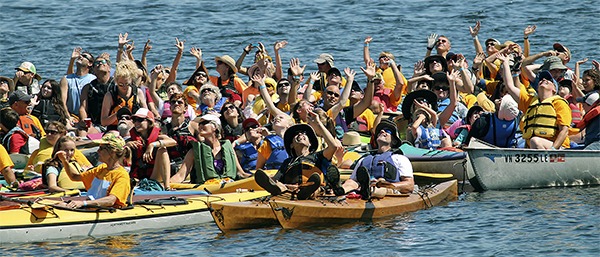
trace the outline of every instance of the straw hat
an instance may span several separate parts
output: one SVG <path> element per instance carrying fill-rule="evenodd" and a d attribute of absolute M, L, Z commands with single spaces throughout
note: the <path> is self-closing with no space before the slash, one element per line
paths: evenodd
<path fill-rule="evenodd" d="M 220 61 L 226 64 L 227 65 L 236 73 L 238 72 L 238 69 L 236 68 L 235 61 L 233 58 L 228 55 L 224 55 L 219 57 L 215 57 L 215 61 Z"/>

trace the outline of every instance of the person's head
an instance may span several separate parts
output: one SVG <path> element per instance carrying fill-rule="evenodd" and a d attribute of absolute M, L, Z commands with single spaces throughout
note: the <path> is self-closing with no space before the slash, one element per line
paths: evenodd
<path fill-rule="evenodd" d="M 424 59 L 424 66 L 426 74 L 431 75 L 438 72 L 446 72 L 448 71 L 448 67 L 446 59 L 442 56 L 440 55 L 431 55 Z"/>
<path fill-rule="evenodd" d="M 358 82 L 354 81 L 353 82 L 351 89 L 351 93 L 349 98 L 351 101 L 352 102 L 357 102 L 363 99 L 364 97 L 364 93 Z"/>
<path fill-rule="evenodd" d="M 43 82 L 40 89 L 40 93 L 39 97 L 44 98 L 42 99 L 47 99 L 51 98 L 54 94 L 58 94 L 59 97 L 60 95 L 60 85 L 56 80 L 50 79 Z"/>
<path fill-rule="evenodd" d="M 117 130 L 120 136 L 122 137 L 126 137 L 130 135 L 130 131 L 134 126 L 134 124 L 132 118 L 132 114 L 131 112 L 128 108 L 124 107 L 117 111 L 117 115 L 118 123 Z"/>
<path fill-rule="evenodd" d="M 394 55 L 390 52 L 385 52 L 385 51 L 380 53 L 378 59 L 379 63 L 379 67 L 382 69 L 387 69 L 389 66 L 389 64 L 388 64 L 390 60 L 395 60 L 395 59 Z"/>
<path fill-rule="evenodd" d="M 375 76 L 374 75 L 372 79 L 374 86 L 374 88 L 375 92 L 376 92 L 384 88 L 385 82 L 385 81 L 382 74 L 380 73 L 376 73 Z"/>
<path fill-rule="evenodd" d="M 331 85 L 327 87 L 326 87 L 325 91 L 324 100 L 324 105 L 327 109 L 331 107 L 339 102 L 340 94 L 340 90 L 338 86 L 335 86 Z"/>
<path fill-rule="evenodd" d="M 169 107 L 173 115 L 182 115 L 186 112 L 187 106 L 187 101 L 185 97 L 182 93 L 175 93 L 171 95 L 170 96 L 169 101 L 170 105 Z"/>
<path fill-rule="evenodd" d="M 594 105 L 598 100 L 600 97 L 598 91 L 592 91 L 581 97 L 579 97 L 575 100 L 578 100 L 576 101 L 582 103 L 583 109 L 587 112 L 591 110 Z"/>
<path fill-rule="evenodd" d="M 313 112 L 317 114 L 321 122 L 327 130 L 331 135 L 336 136 L 336 131 L 335 122 L 332 118 L 327 115 L 327 112 L 322 109 L 318 108 L 313 110 Z M 318 136 L 324 137 L 324 135 L 322 134 L 317 133 Z"/>
<path fill-rule="evenodd" d="M 245 117 L 241 109 L 233 104 L 229 102 L 226 102 L 222 107 L 220 111 L 220 115 L 221 123 L 229 123 L 228 120 L 237 120 L 238 123 L 242 123 L 245 119 Z"/>
<path fill-rule="evenodd" d="M 314 152 L 318 147 L 318 140 L 312 127 L 306 124 L 297 124 L 292 126 L 287 129 L 284 135 L 284 142 L 285 148 L 289 156 L 292 157 L 300 156 L 304 148 L 308 148 L 310 152 Z"/>
<path fill-rule="evenodd" d="M 61 136 L 54 145 L 53 149 L 52 156 L 55 156 L 58 151 L 64 151 L 66 154 L 66 159 L 69 160 L 73 159 L 74 154 L 76 149 L 75 142 L 73 138 L 69 136 Z"/>
<path fill-rule="evenodd" d="M 93 73 L 97 75 L 108 74 L 110 74 L 111 69 L 111 65 L 110 56 L 108 53 L 102 53 L 94 60 L 93 67 Z"/>
<path fill-rule="evenodd" d="M 206 114 L 196 119 L 198 126 L 197 134 L 199 137 L 198 139 L 202 141 L 207 138 L 214 138 L 219 139 L 221 138 L 222 128 L 220 118 L 213 114 Z"/>
<path fill-rule="evenodd" d="M 10 108 L 3 108 L 0 112 L 0 124 L 2 125 L 2 129 L 6 132 L 10 131 L 12 129 L 17 126 L 19 119 L 19 115 L 17 112 Z"/>
<path fill-rule="evenodd" d="M 154 115 L 151 111 L 146 108 L 139 108 L 133 116 L 132 118 L 136 132 L 141 133 L 147 132 L 151 130 L 154 126 Z"/>
<path fill-rule="evenodd" d="M 126 93 L 131 85 L 134 85 L 134 83 L 137 79 L 138 75 L 138 69 L 136 64 L 132 61 L 126 60 L 128 61 L 122 61 L 117 63 L 114 75 L 114 80 L 120 93 Z"/>
<path fill-rule="evenodd" d="M 108 132 L 98 141 L 99 147 L 97 151 L 98 155 L 98 160 L 104 163 L 118 162 L 130 155 L 130 151 L 128 147 L 125 147 L 126 144 L 124 139 L 120 136 L 112 132 Z"/>
<path fill-rule="evenodd" d="M 228 55 L 222 55 L 224 56 L 217 57 L 215 58 L 216 66 L 216 71 L 222 76 L 231 76 L 237 73 L 237 68 L 236 68 L 234 59 Z"/>
<path fill-rule="evenodd" d="M 221 93 L 218 87 L 214 86 L 211 82 L 204 84 L 199 90 L 201 103 L 210 107 L 214 107 L 216 104 L 221 98 Z"/>
<path fill-rule="evenodd" d="M 23 115 L 28 114 L 28 109 L 27 109 L 31 102 L 31 96 L 28 95 L 19 90 L 17 90 L 12 92 L 9 98 L 8 102 L 11 108 L 19 114 L 17 115 Z"/>
<path fill-rule="evenodd" d="M 260 130 L 261 126 L 259 122 L 256 119 L 252 118 L 248 118 L 242 122 L 242 127 L 246 138 L 249 142 L 253 142 L 263 137 Z"/>
<path fill-rule="evenodd" d="M 424 80 L 419 80 L 416 85 L 415 90 L 432 90 L 431 86 L 433 85 L 432 81 L 430 81 L 423 79 Z"/>
<path fill-rule="evenodd" d="M 302 99 L 295 104 L 292 110 L 292 116 L 294 119 L 296 123 L 300 123 L 300 121 L 306 121 L 306 120 L 308 113 L 314 109 L 314 105 L 306 100 Z"/>
<path fill-rule="evenodd" d="M 442 72 L 440 72 L 433 74 L 432 77 L 434 80 L 432 84 L 432 91 L 436 94 L 438 99 L 442 100 L 448 98 L 449 96 L 449 91 L 450 89 L 448 80 L 446 74 Z"/>
<path fill-rule="evenodd" d="M 442 35 L 438 37 L 436 49 L 439 55 L 440 54 L 446 52 L 448 52 L 451 48 L 451 43 L 448 37 Z"/>
<path fill-rule="evenodd" d="M 497 114 L 498 118 L 502 120 L 509 121 L 513 120 L 518 116 L 520 112 L 518 108 L 518 104 L 510 95 L 506 95 L 501 98 L 501 100 L 500 105 L 499 105 Z"/>
<path fill-rule="evenodd" d="M 291 88 L 291 84 L 288 79 L 284 78 L 283 78 L 279 80 L 277 84 L 277 94 L 281 96 L 287 96 L 289 93 Z"/>
<path fill-rule="evenodd" d="M 41 77 L 37 72 L 36 68 L 34 64 L 30 62 L 23 62 L 19 67 L 15 68 L 15 70 L 23 72 L 23 76 L 20 77 L 19 80 L 22 83 L 26 85 L 30 85 L 33 80 L 34 79 L 41 80 Z"/>
<path fill-rule="evenodd" d="M 284 113 L 281 113 L 277 115 L 272 119 L 272 126 L 273 130 L 284 129 L 286 129 L 293 125 L 294 123 L 290 116 Z"/>
<path fill-rule="evenodd" d="M 272 78 L 265 78 L 265 84 L 267 91 L 269 95 L 272 95 L 276 93 L 277 82 Z"/>
<path fill-rule="evenodd" d="M 95 59 L 91 53 L 84 51 L 83 51 L 76 60 L 76 65 L 78 69 L 83 69 L 81 68 L 87 69 L 91 69 L 95 60 Z"/>
<path fill-rule="evenodd" d="M 544 70 L 539 72 L 534 83 L 537 82 L 537 92 L 539 93 L 545 91 L 551 92 L 556 95 L 558 88 L 558 84 L 554 78 L 550 71 Z"/>
<path fill-rule="evenodd" d="M 419 90 L 408 93 L 405 97 L 402 103 L 401 109 L 403 115 L 405 119 L 411 120 L 417 108 L 414 102 L 416 101 L 429 107 L 437 112 L 437 97 L 435 93 L 431 91 L 427 90 Z"/>
<path fill-rule="evenodd" d="M 541 68 L 539 69 L 542 71 L 546 71 L 550 72 L 555 81 L 562 77 L 568 68 L 563 64 L 561 59 L 559 57 L 555 56 L 549 56 L 544 62 Z"/>
<path fill-rule="evenodd" d="M 469 123 L 467 124 L 472 125 L 480 116 L 480 114 L 484 112 L 483 108 L 477 105 L 474 105 L 468 110 L 467 115 L 465 120 Z"/>
<path fill-rule="evenodd" d="M 495 46 L 501 44 L 500 41 L 494 38 L 488 38 L 485 42 L 485 49 L 488 56 L 495 53 L 499 51 Z"/>
<path fill-rule="evenodd" d="M 395 123 L 393 121 L 385 119 L 380 122 L 376 127 L 375 133 L 378 148 L 385 146 L 389 146 L 395 148 L 399 148 L 401 141 L 398 135 L 398 130 Z"/>
<path fill-rule="evenodd" d="M 568 79 L 563 79 L 563 80 L 559 82 L 558 95 L 559 95 L 564 98 L 565 98 L 571 94 L 572 90 L 572 84 L 573 84 L 572 80 Z"/>
<path fill-rule="evenodd" d="M 566 65 L 570 60 L 571 58 L 571 53 L 569 49 L 560 43 L 554 43 L 553 45 L 553 49 L 559 53 L 558 56 L 562 61 L 562 63 Z"/>
<path fill-rule="evenodd" d="M 343 81 L 341 72 L 340 71 L 340 70 L 334 67 L 331 67 L 327 72 L 327 84 L 331 86 L 335 86 L 339 87 Z"/>
<path fill-rule="evenodd" d="M 600 71 L 594 69 L 584 70 L 582 79 L 584 88 L 584 92 L 590 92 L 594 90 L 600 90 Z"/>
<path fill-rule="evenodd" d="M 167 96 L 170 98 L 173 94 L 178 93 L 182 93 L 182 87 L 179 83 L 175 82 L 171 82 L 167 84 L 166 93 L 167 91 Z"/>
<path fill-rule="evenodd" d="M 314 61 L 318 66 L 318 71 L 321 72 L 328 72 L 333 66 L 334 68 L 334 58 L 331 54 L 323 53 L 324 54 L 320 54 Z"/>
<path fill-rule="evenodd" d="M 14 84 L 13 80 L 7 77 L 1 76 L 0 77 L 0 96 L 7 93 L 14 85 Z"/>
<path fill-rule="evenodd" d="M 65 125 L 62 123 L 58 121 L 51 121 L 49 122 L 48 122 L 45 128 L 46 135 L 46 139 L 50 145 L 55 145 L 58 139 L 66 135 L 67 131 Z"/>

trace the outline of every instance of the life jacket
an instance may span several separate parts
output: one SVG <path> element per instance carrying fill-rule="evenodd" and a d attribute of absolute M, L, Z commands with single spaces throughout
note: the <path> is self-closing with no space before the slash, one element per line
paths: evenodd
<path fill-rule="evenodd" d="M 176 141 L 177 145 L 173 147 L 169 147 L 168 150 L 171 161 L 178 161 L 179 158 L 183 158 L 188 151 L 192 148 L 191 143 L 197 141 L 196 139 L 190 131 L 188 127 L 190 122 L 190 119 L 186 117 L 181 125 L 178 129 L 173 130 L 172 124 L 168 122 L 165 126 L 167 131 L 168 136 Z"/>
<path fill-rule="evenodd" d="M 39 119 L 43 127 L 45 127 L 48 122 L 53 121 L 61 121 L 61 116 L 57 113 L 55 108 L 51 101 L 51 99 L 40 99 L 39 102 L 34 108 L 31 113 L 31 114 Z"/>
<path fill-rule="evenodd" d="M 523 139 L 530 139 L 534 136 L 537 136 L 550 139 L 556 137 L 558 130 L 558 126 L 556 125 L 557 117 L 556 112 L 552 104 L 554 101 L 561 100 L 568 104 L 562 97 L 555 95 L 541 102 L 540 103 L 537 95 L 526 111 L 524 118 Z"/>
<path fill-rule="evenodd" d="M 391 156 L 393 155 L 393 151 L 388 151 L 381 154 L 373 155 L 366 155 L 363 159 L 361 165 L 366 168 L 369 172 L 370 176 L 376 179 L 380 178 L 384 178 L 386 181 L 394 183 L 395 182 L 400 182 L 400 178 L 401 179 L 396 167 L 392 164 L 385 160 L 391 160 Z M 376 155 L 379 161 L 376 163 L 374 163 Z"/>
<path fill-rule="evenodd" d="M 19 118 L 17 125 L 19 127 L 28 135 L 34 137 L 39 140 L 42 136 L 41 133 L 41 129 L 37 127 L 33 120 L 33 118 L 28 115 L 20 115 Z"/>
<path fill-rule="evenodd" d="M 271 154 L 267 160 L 265 164 L 265 169 L 279 169 L 285 160 L 289 157 L 285 149 L 284 141 L 280 136 L 276 135 L 269 135 L 265 137 L 265 140 L 269 142 L 271 147 Z"/>
<path fill-rule="evenodd" d="M 285 184 L 297 184 L 306 183 L 308 179 L 314 173 L 318 173 L 322 181 L 321 185 L 325 185 L 324 175 L 327 168 L 332 163 L 329 161 L 322 161 L 320 166 L 317 165 L 317 154 L 312 153 L 307 156 L 291 157 L 285 160 L 281 167 L 284 169 L 283 175 L 280 179 L 281 182 Z"/>
<path fill-rule="evenodd" d="M 420 148 L 434 150 L 432 149 L 436 149 L 440 146 L 442 137 L 443 137 L 443 132 L 442 130 L 437 128 L 429 127 L 426 128 L 421 125 L 420 124 L 419 129 L 421 133 L 420 137 L 416 138 L 415 141 L 415 147 Z"/>
<path fill-rule="evenodd" d="M 235 150 L 239 151 L 241 154 L 240 159 L 240 163 L 242 167 L 245 171 L 253 170 L 256 169 L 256 166 L 258 154 L 257 150 L 251 142 L 246 142 L 244 143 L 239 145 L 235 147 Z M 260 145 L 263 143 L 262 141 L 258 144 Z"/>
<path fill-rule="evenodd" d="M 111 111 L 109 115 L 116 113 L 120 109 L 124 107 L 128 108 L 132 112 L 130 113 L 135 113 L 140 107 L 137 98 L 137 88 L 134 86 L 130 86 L 132 92 L 130 98 L 125 99 L 119 95 L 117 87 L 113 86 L 110 91 L 112 97 L 113 103 L 111 107 Z M 118 125 L 118 121 L 115 121 L 112 125 Z"/>
<path fill-rule="evenodd" d="M 150 144 L 157 141 L 160 133 L 160 128 L 156 127 L 153 127 L 149 134 L 148 139 L 144 140 L 136 131 L 135 128 L 131 129 L 130 134 L 130 141 L 139 141 L 143 143 L 142 147 L 136 149 L 132 149 L 132 160 L 131 169 L 130 173 L 131 177 L 139 179 L 147 178 L 151 177 L 155 162 L 156 158 L 154 158 L 148 162 L 143 161 L 143 154 L 145 153 L 148 146 Z"/>
<path fill-rule="evenodd" d="M 600 104 L 599 106 L 600 101 L 597 101 L 597 102 L 593 104 L 590 110 L 586 112 L 579 123 L 578 122 L 576 127 L 582 129 L 586 127 L 590 122 L 600 114 Z"/>
<path fill-rule="evenodd" d="M 368 129 L 368 124 L 366 120 L 360 116 L 358 116 L 354 121 L 349 124 L 349 130 L 360 132 L 369 133 L 370 135 L 370 131 Z"/>
<path fill-rule="evenodd" d="M 242 94 L 242 93 L 237 90 L 235 86 L 235 78 L 237 78 L 237 76 L 236 75 L 232 75 L 229 80 L 227 84 L 223 85 L 222 82 L 222 78 L 219 76 L 217 80 L 217 85 L 216 85 L 221 91 L 221 93 L 222 97 L 226 97 L 227 98 L 232 102 L 233 102 L 232 95 L 238 95 L 241 100 Z"/>
<path fill-rule="evenodd" d="M 27 142 L 19 149 L 19 153 L 28 155 L 32 153 L 34 151 L 39 148 L 39 141 L 35 138 L 29 135 L 20 128 L 21 127 L 16 126 L 7 133 L 4 136 L 2 140 L 2 144 L 8 151 L 10 148 L 10 140 L 13 134 L 17 133 L 23 135 L 26 139 L 27 137 Z"/>
<path fill-rule="evenodd" d="M 515 119 L 510 121 L 506 121 L 498 118 L 496 114 L 489 113 L 485 114 L 489 125 L 486 135 L 481 139 L 486 142 L 494 145 L 500 147 L 506 148 L 510 148 L 515 147 L 517 142 L 515 136 L 517 129 L 518 125 Z"/>
<path fill-rule="evenodd" d="M 384 111 L 389 111 L 391 112 L 396 111 L 397 106 L 392 106 L 391 103 L 391 94 L 393 94 L 393 90 L 392 90 L 388 88 L 383 88 L 379 90 L 378 90 L 374 93 L 374 97 L 373 99 L 378 101 L 379 102 L 384 104 Z"/>
<path fill-rule="evenodd" d="M 104 84 L 99 82 L 98 79 L 94 79 L 89 85 L 88 94 L 88 107 L 87 112 L 88 118 L 91 118 L 93 124 L 101 124 L 101 108 L 97 108 L 102 105 L 105 94 L 110 91 L 112 95 L 112 92 L 117 93 L 113 78 L 111 77 L 108 82 L 109 83 Z M 113 96 L 113 103 L 115 103 L 115 100 Z"/>
<path fill-rule="evenodd" d="M 232 146 L 228 140 L 224 140 L 219 142 L 221 143 L 222 159 L 225 164 L 221 173 L 217 172 L 214 166 L 214 158 L 212 154 L 212 148 L 209 146 L 201 142 L 192 142 L 194 153 L 194 172 L 191 173 L 191 183 L 198 184 L 202 184 L 208 180 L 218 178 L 218 179 L 231 178 L 233 179 L 237 177 L 236 155 Z"/>
<path fill-rule="evenodd" d="M 582 113 L 579 104 L 575 102 L 573 102 L 573 96 L 569 94 L 566 98 L 564 98 L 568 103 L 570 110 L 571 108 L 572 122 L 572 127 L 576 127 L 579 122 L 580 122 L 582 118 Z"/>

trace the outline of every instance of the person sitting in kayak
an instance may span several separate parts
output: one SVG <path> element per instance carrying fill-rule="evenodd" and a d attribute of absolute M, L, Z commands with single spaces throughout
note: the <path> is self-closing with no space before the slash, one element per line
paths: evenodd
<path fill-rule="evenodd" d="M 77 152 L 74 139 L 67 136 L 62 136 L 57 141 L 52 148 L 52 158 L 48 158 L 41 166 L 42 178 L 42 183 L 51 192 L 64 192 L 68 189 L 86 189 L 82 182 L 74 182 L 69 179 L 67 174 L 63 170 L 62 163 L 56 154 L 58 151 L 62 151 L 66 152 L 66 159 L 69 161 L 70 165 L 74 165 L 79 172 L 85 171 L 75 157 Z M 50 135 L 49 130 L 45 130 L 49 133 L 46 135 Z M 85 161 L 89 164 L 89 162 Z"/>
<path fill-rule="evenodd" d="M 437 96 L 432 91 L 426 90 L 418 90 L 410 93 L 406 96 L 402 105 L 402 112 L 404 116 L 413 121 L 408 127 L 407 136 L 408 141 L 413 143 L 417 148 L 434 149 L 451 146 L 451 141 L 449 136 L 441 129 L 434 127 L 438 119 L 437 112 Z"/>
<path fill-rule="evenodd" d="M 255 174 L 256 183 L 273 195 L 278 195 L 288 190 L 293 191 L 299 190 L 297 196 L 299 200 L 309 199 L 321 186 L 325 186 L 325 182 L 330 185 L 336 195 L 343 195 L 343 190 L 339 185 L 339 172 L 335 166 L 331 164 L 332 157 L 337 150 L 342 148 L 341 144 L 325 127 L 315 112 L 310 111 L 308 119 L 310 125 L 304 124 L 297 124 L 287 129 L 284 136 L 284 144 L 287 152 L 290 157 L 284 161 L 276 174 L 271 179 L 263 170 L 257 170 Z M 321 151 L 317 151 L 318 145 L 318 140 L 313 127 L 316 127 L 324 137 L 328 147 Z"/>
<path fill-rule="evenodd" d="M 271 135 L 267 129 L 261 126 L 257 120 L 253 118 L 248 118 L 243 123 L 244 134 L 247 141 L 235 147 L 236 153 L 239 159 L 243 169 L 247 172 L 251 170 L 262 169 L 277 169 L 280 167 L 284 160 L 288 158 L 288 154 L 285 150 L 283 138 L 277 135 Z"/>
<path fill-rule="evenodd" d="M 125 207 L 129 195 L 131 190 L 130 177 L 126 169 L 122 167 L 122 161 L 131 154 L 129 148 L 125 147 L 125 141 L 119 136 L 112 133 L 107 133 L 99 142 L 100 146 L 97 150 L 99 161 L 103 163 L 98 166 L 81 173 L 71 164 L 66 151 L 59 151 L 56 153 L 71 180 L 83 182 L 88 193 L 89 200 L 74 200 L 60 204 L 70 208 L 81 208 L 89 205 L 104 206 L 119 208 Z"/>
<path fill-rule="evenodd" d="M 598 114 L 600 114 L 600 108 L 598 99 L 600 98 L 598 91 L 591 91 L 581 98 L 576 99 L 578 102 L 582 102 L 583 107 L 586 112 L 582 119 L 578 124 L 577 127 L 584 130 L 583 136 L 583 142 L 585 146 L 584 150 L 600 150 L 600 120 Z"/>
<path fill-rule="evenodd" d="M 399 153 L 395 153 L 393 149 L 398 149 L 401 144 L 398 134 L 396 125 L 390 120 L 383 120 L 376 126 L 377 136 L 377 150 L 371 154 L 367 155 L 358 161 L 352 174 L 348 180 L 346 180 L 342 186 L 346 194 L 355 190 L 360 190 L 361 197 L 366 200 L 370 199 L 372 193 L 380 196 L 384 196 L 389 188 L 399 191 L 401 193 L 411 193 L 414 189 L 414 183 L 412 166 L 408 158 Z M 371 188 L 374 183 L 375 187 Z"/>
<path fill-rule="evenodd" d="M 504 95 L 501 99 L 499 106 L 496 106 L 497 112 L 491 113 L 482 113 L 479 119 L 478 119 L 472 124 L 468 134 L 464 142 L 468 144 L 473 136 L 474 137 L 496 146 L 504 148 L 513 148 L 517 146 L 516 132 L 518 128 L 518 120 L 517 118 L 520 112 L 518 109 L 518 105 L 510 95 Z"/>

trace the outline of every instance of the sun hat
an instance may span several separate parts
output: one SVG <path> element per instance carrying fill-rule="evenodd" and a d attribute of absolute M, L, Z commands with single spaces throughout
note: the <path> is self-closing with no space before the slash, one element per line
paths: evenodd
<path fill-rule="evenodd" d="M 309 151 L 312 152 L 316 151 L 318 147 L 318 140 L 313 129 L 307 124 L 297 124 L 292 126 L 287 129 L 284 135 L 284 143 L 286 151 L 290 157 L 292 154 L 292 149 L 291 145 L 295 136 L 300 132 L 305 132 L 305 133 L 309 139 L 310 144 Z"/>
<path fill-rule="evenodd" d="M 101 145 L 108 145 L 112 148 L 119 151 L 123 151 L 126 144 L 124 139 L 120 136 L 116 135 L 113 133 L 107 133 L 101 139 L 94 141 L 97 143 Z"/>
<path fill-rule="evenodd" d="M 511 96 L 507 94 L 501 99 L 501 103 L 498 112 L 498 118 L 506 121 L 510 121 L 515 119 L 519 114 L 520 111 L 519 111 L 517 102 Z"/>
<path fill-rule="evenodd" d="M 146 119 L 153 122 L 155 117 L 154 118 L 154 114 L 148 109 L 146 108 L 139 108 L 133 116 L 134 117 L 143 118 L 141 119 Z"/>
<path fill-rule="evenodd" d="M 568 69 L 562 62 L 562 60 L 557 56 L 550 56 L 545 60 L 543 64 L 539 69 L 540 71 L 557 69 L 564 70 Z"/>
<path fill-rule="evenodd" d="M 334 57 L 330 54 L 326 53 L 322 53 L 313 61 L 318 64 L 326 62 L 332 67 L 334 67 Z"/>
<path fill-rule="evenodd" d="M 121 120 L 122 116 L 126 115 L 130 115 L 130 117 L 132 113 L 131 112 L 128 108 L 124 107 L 120 108 L 117 112 L 117 116 L 118 120 Z"/>
<path fill-rule="evenodd" d="M 41 77 L 37 72 L 36 68 L 34 64 L 30 62 L 23 62 L 19 67 L 15 68 L 15 70 L 19 70 L 25 72 L 29 72 L 33 73 L 38 81 L 42 79 Z"/>
<path fill-rule="evenodd" d="M 238 72 L 238 68 L 237 70 L 234 59 L 228 55 L 224 55 L 219 57 L 215 57 L 215 61 L 219 61 L 222 62 L 228 66 L 236 73 Z"/>
<path fill-rule="evenodd" d="M 449 81 L 445 72 L 438 72 L 436 73 L 431 75 L 431 76 L 433 79 L 432 84 L 432 88 L 438 86 L 444 88 L 445 90 L 449 90 Z"/>
<path fill-rule="evenodd" d="M 10 94 L 8 101 L 9 105 L 11 105 L 18 101 L 21 101 L 28 102 L 31 100 L 31 96 L 26 94 L 23 92 L 19 90 L 17 90 Z"/>
<path fill-rule="evenodd" d="M 6 81 L 8 83 L 9 89 L 14 87 L 14 81 L 10 78 L 4 76 L 0 76 L 0 81 Z"/>
<path fill-rule="evenodd" d="M 477 112 L 485 112 L 485 111 L 482 107 L 477 105 L 473 105 L 468 111 L 465 119 L 468 123 L 469 122 L 471 117 Z"/>
<path fill-rule="evenodd" d="M 349 131 L 345 133 L 342 138 L 342 145 L 345 146 L 358 146 L 362 144 L 361 138 L 359 133 L 355 131 Z"/>
<path fill-rule="evenodd" d="M 495 105 L 493 101 L 492 101 L 486 96 L 485 92 L 482 92 L 477 95 L 477 104 L 481 107 L 486 111 L 488 112 L 492 112 L 492 113 L 496 111 Z"/>
<path fill-rule="evenodd" d="M 402 103 L 402 109 L 401 107 L 402 113 L 404 118 L 410 120 L 412 116 L 412 108 L 415 99 L 423 99 L 427 101 L 430 105 L 433 110 L 437 112 L 437 95 L 433 92 L 429 90 L 418 90 L 409 93 L 405 97 Z"/>
<path fill-rule="evenodd" d="M 198 122 L 199 123 L 203 121 L 207 121 L 214 122 L 220 126 L 221 126 L 221 122 L 220 118 L 216 115 L 212 114 L 208 113 L 210 114 L 205 114 L 197 118 Z"/>
<path fill-rule="evenodd" d="M 484 44 L 486 45 L 491 41 L 495 42 L 495 45 L 499 45 L 501 44 L 500 41 L 494 38 L 489 38 L 487 39 L 486 39 Z"/>
<path fill-rule="evenodd" d="M 430 75 L 433 73 L 429 70 L 429 66 L 434 60 L 442 65 L 442 71 L 444 72 L 448 71 L 447 61 L 446 60 L 443 56 L 439 55 L 430 55 L 424 59 L 424 66 L 426 73 L 426 74 Z"/>
<path fill-rule="evenodd" d="M 560 43 L 559 44 L 558 42 L 553 44 L 553 49 L 557 51 L 557 52 L 561 52 L 566 53 L 570 58 L 571 54 L 571 53 L 569 49 Z"/>
<path fill-rule="evenodd" d="M 383 52 L 380 53 L 378 58 L 387 57 L 390 59 L 395 60 L 395 56 L 392 53 L 383 51 Z"/>
<path fill-rule="evenodd" d="M 363 89 L 360 86 L 358 82 L 354 81 L 353 82 L 351 89 L 351 92 L 359 92 L 364 93 Z"/>
<path fill-rule="evenodd" d="M 376 134 L 378 135 L 379 132 L 386 129 L 391 131 L 392 138 L 395 140 L 395 144 L 393 140 L 392 143 L 391 147 L 396 148 L 400 146 L 402 142 L 401 141 L 398 134 L 398 130 L 396 125 L 393 121 L 386 119 L 385 120 L 381 120 L 379 124 L 376 127 Z"/>

